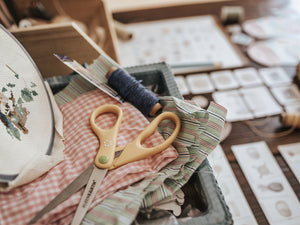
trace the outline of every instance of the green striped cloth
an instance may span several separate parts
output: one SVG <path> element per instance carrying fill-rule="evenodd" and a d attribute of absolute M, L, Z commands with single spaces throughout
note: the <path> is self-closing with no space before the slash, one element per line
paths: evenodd
<path fill-rule="evenodd" d="M 176 113 L 181 119 L 182 126 L 181 131 L 173 144 L 179 153 L 179 157 L 160 171 L 125 189 L 116 192 L 90 211 L 85 217 L 82 224 L 130 224 L 134 221 L 137 214 L 140 209 L 150 207 L 155 203 L 171 195 L 184 185 L 207 156 L 216 146 L 220 142 L 221 132 L 225 122 L 226 110 L 222 107 L 213 102 L 210 105 L 207 110 L 202 109 L 190 102 L 172 97 L 161 97 L 160 102 L 163 107 L 163 111 L 170 111 Z M 58 104 L 62 105 L 71 101 L 82 94 L 96 88 L 81 77 L 75 77 L 64 90 L 58 93 L 55 97 Z M 160 133 L 166 138 L 173 132 L 173 124 L 163 121 L 159 126 Z"/>
<path fill-rule="evenodd" d="M 92 64 L 88 65 L 88 70 L 97 76 L 98 79 L 105 83 L 107 83 L 107 80 L 105 76 L 111 67 L 114 67 L 119 68 L 120 66 L 105 54 L 103 54 L 98 57 L 98 58 L 94 60 Z"/>
<path fill-rule="evenodd" d="M 181 118 L 181 130 L 173 145 L 179 153 L 179 157 L 159 172 L 155 173 L 139 182 L 113 194 L 91 210 L 85 217 L 82 224 L 131 224 L 134 220 L 138 212 L 142 208 L 146 208 L 167 197 L 172 195 L 185 184 L 186 184 L 192 175 L 206 157 L 216 146 L 220 142 L 221 132 L 225 122 L 226 110 L 221 106 L 212 102 L 207 110 L 201 109 L 192 103 L 172 97 L 161 97 L 160 102 L 163 107 L 163 111 L 170 111 L 175 113 Z M 82 94 L 95 88 L 95 87 L 82 78 L 77 77 L 62 91 L 55 96 L 57 103 L 62 105 L 71 101 Z M 100 79 L 106 82 L 105 75 L 112 66 L 118 67 L 120 66 L 107 56 L 103 54 L 87 67 L 93 73 Z M 173 124 L 164 121 L 158 125 L 160 133 L 166 138 L 173 132 Z"/>

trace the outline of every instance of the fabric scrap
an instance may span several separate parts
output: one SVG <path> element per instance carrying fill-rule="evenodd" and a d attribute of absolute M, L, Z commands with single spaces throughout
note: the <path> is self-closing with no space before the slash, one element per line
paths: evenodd
<path fill-rule="evenodd" d="M 104 104 L 114 104 L 121 107 L 124 115 L 117 141 L 117 146 L 124 145 L 135 138 L 146 126 L 149 122 L 140 112 L 131 105 L 127 103 L 122 104 L 97 89 L 82 94 L 81 90 L 86 90 L 86 83 L 81 85 L 82 78 L 79 78 L 79 83 L 73 82 L 70 88 L 66 88 L 64 94 L 55 97 L 65 103 L 60 105 L 60 109 L 63 115 L 64 121 L 64 135 L 65 141 L 64 160 L 47 173 L 30 183 L 15 189 L 7 193 L 0 193 L 0 224 L 25 224 L 46 205 L 72 181 L 85 169 L 92 163 L 99 147 L 98 139 L 91 129 L 89 122 L 89 118 L 92 111 L 97 107 Z M 93 208 L 106 198 L 119 190 L 123 190 L 131 184 L 135 183 L 147 176 L 155 174 L 162 168 L 172 161 L 177 158 L 177 151 L 171 146 L 160 153 L 148 158 L 134 162 L 108 172 L 91 206 Z M 83 190 L 73 195 L 68 199 L 40 219 L 36 224 L 69 224 L 73 217 L 77 206 L 82 195 Z M 156 131 L 145 144 L 147 146 L 154 146 L 164 141 L 163 137 Z M 114 117 L 101 118 L 101 127 L 105 129 L 113 125 Z"/>
<path fill-rule="evenodd" d="M 85 217 L 83 224 L 129 224 L 133 222 L 140 208 L 146 208 L 167 197 L 174 193 L 185 184 L 207 156 L 215 147 L 220 142 L 221 132 L 225 121 L 226 113 L 226 109 L 212 101 L 207 110 L 201 109 L 191 101 L 182 100 L 172 97 L 160 97 L 160 103 L 163 105 L 164 111 L 171 111 L 177 113 L 181 119 L 182 129 L 179 135 L 173 144 L 178 153 L 177 159 L 165 167 L 160 171 L 144 179 L 135 185 L 132 185 L 126 189 L 115 193 L 107 198 L 100 204 L 93 208 Z M 60 95 L 62 102 L 66 103 L 74 97 L 89 90 L 81 87 L 86 87 L 86 81 L 80 79 L 70 83 L 66 91 Z M 165 138 L 173 131 L 172 124 L 168 124 L 161 123 L 159 126 L 160 132 Z"/>
<path fill-rule="evenodd" d="M 181 119 L 181 131 L 173 144 L 178 152 L 178 158 L 173 161 L 157 173 L 144 179 L 138 183 L 129 187 L 124 190 L 116 192 L 107 198 L 88 213 L 84 219 L 83 224 L 104 224 L 129 225 L 134 221 L 140 208 L 148 208 L 157 202 L 172 195 L 185 184 L 186 184 L 192 175 L 208 155 L 217 145 L 220 141 L 222 129 L 225 123 L 226 109 L 216 103 L 212 102 L 206 111 L 191 103 L 172 97 L 161 97 L 160 102 L 163 106 L 163 111 L 170 111 L 176 113 Z M 160 132 L 166 139 L 170 135 L 174 127 L 172 123 L 163 121 L 159 126 Z"/>

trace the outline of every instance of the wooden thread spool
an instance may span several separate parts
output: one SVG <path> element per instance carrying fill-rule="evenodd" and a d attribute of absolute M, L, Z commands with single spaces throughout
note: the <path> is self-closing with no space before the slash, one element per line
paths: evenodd
<path fill-rule="evenodd" d="M 125 71 L 122 72 L 122 70 L 118 72 L 118 80 L 117 82 L 116 77 L 117 76 L 113 76 L 114 71 L 116 73 L 118 68 L 112 67 L 107 73 L 105 77 L 108 79 L 108 84 L 120 94 L 124 99 L 125 100 L 130 102 L 141 111 L 144 115 L 149 116 L 154 116 L 159 113 L 159 112 L 162 108 L 162 106 L 159 102 L 158 98 L 150 91 L 140 84 L 133 78 L 129 75 L 125 73 Z M 133 81 L 137 82 L 138 86 L 137 89 L 133 90 L 131 88 L 127 90 L 124 86 L 120 87 L 120 84 L 123 83 L 124 84 L 125 79 L 128 82 L 133 82 Z M 112 82 L 110 77 L 114 77 Z M 139 92 L 135 93 L 135 92 L 138 88 Z M 128 92 L 130 92 L 130 98 Z M 145 104 L 141 104 L 142 101 Z M 118 81 L 123 81 L 121 83 L 119 82 Z M 131 85 L 128 86 L 131 87 Z M 127 92 L 127 94 L 124 93 Z"/>
<path fill-rule="evenodd" d="M 294 113 L 282 113 L 280 117 L 280 120 L 285 126 L 290 127 L 288 130 L 276 133 L 267 133 L 260 130 L 255 126 L 258 125 L 263 125 L 261 124 L 256 124 L 255 122 L 245 121 L 245 122 L 254 133 L 259 136 L 266 138 L 277 138 L 286 136 L 292 133 L 296 128 L 300 128 L 300 112 L 296 112 Z M 269 121 L 268 117 L 264 122 Z"/>
<path fill-rule="evenodd" d="M 126 25 L 123 24 L 115 20 L 114 20 L 113 24 L 115 28 L 118 39 L 119 38 L 124 41 L 128 41 L 129 40 L 133 37 L 133 33 L 127 29 Z"/>
<path fill-rule="evenodd" d="M 47 22 L 46 21 L 32 18 L 26 18 L 21 20 L 20 20 L 19 24 L 19 28 L 25 28 L 34 26 L 43 24 L 47 24 Z"/>
<path fill-rule="evenodd" d="M 300 112 L 295 112 L 297 113 L 283 113 L 281 116 L 281 122 L 286 126 L 294 127 L 296 128 L 300 128 Z"/>

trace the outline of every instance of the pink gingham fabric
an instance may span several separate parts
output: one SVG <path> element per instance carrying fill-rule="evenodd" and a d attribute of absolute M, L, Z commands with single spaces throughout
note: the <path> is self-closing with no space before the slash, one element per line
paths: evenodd
<path fill-rule="evenodd" d="M 106 104 L 114 104 L 120 106 L 123 111 L 123 119 L 118 136 L 117 146 L 122 146 L 135 138 L 146 126 L 150 122 L 135 108 L 127 103 L 120 103 L 96 89 L 84 94 L 72 101 L 61 106 L 61 110 L 64 117 L 64 136 L 65 140 L 64 160 L 59 164 L 47 173 L 30 183 L 15 189 L 7 193 L 0 193 L 0 224 L 3 225 L 11 224 L 16 225 L 26 224 L 46 205 L 83 171 L 92 163 L 99 147 L 98 137 L 92 132 L 89 122 L 89 118 L 92 111 L 97 107 Z M 110 195 L 118 190 L 122 189 L 158 171 L 176 158 L 178 154 L 175 148 L 171 146 L 169 148 L 160 153 L 148 158 L 128 164 L 114 170 L 108 172 L 90 208 L 94 207 Z M 42 217 L 36 224 L 69 224 L 71 221 L 81 197 L 83 189 L 68 199 L 50 212 Z M 113 125 L 114 118 L 111 116 L 102 116 L 97 122 L 101 128 L 107 129 Z M 147 141 L 145 145 L 149 147 L 156 145 L 164 141 L 163 137 L 156 131 Z"/>

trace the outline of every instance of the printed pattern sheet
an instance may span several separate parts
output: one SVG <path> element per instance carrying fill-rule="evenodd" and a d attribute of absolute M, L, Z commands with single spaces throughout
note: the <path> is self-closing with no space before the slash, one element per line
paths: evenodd
<path fill-rule="evenodd" d="M 271 225 L 292 225 L 299 224 L 300 218 L 300 202 L 280 168 L 270 150 L 264 141 L 246 144 L 236 145 L 232 146 L 232 150 L 237 159 L 238 162 L 265 215 Z"/>
<path fill-rule="evenodd" d="M 257 225 L 255 218 L 237 180 L 223 151 L 221 145 L 218 145 L 216 149 L 208 156 L 208 159 L 224 196 L 226 203 L 228 206 L 232 215 L 233 219 L 235 225 Z"/>
<path fill-rule="evenodd" d="M 170 64 L 187 64 L 212 63 L 214 64 L 221 63 L 223 68 L 242 66 L 244 63 L 236 50 L 227 38 L 212 16 L 198 16 L 192 17 L 171 19 L 147 22 L 127 24 L 127 29 L 133 33 L 133 38 L 127 41 L 118 40 L 121 65 L 125 67 L 159 62 L 164 61 Z"/>
<path fill-rule="evenodd" d="M 279 151 L 283 157 L 290 168 L 292 170 L 298 181 L 300 184 L 300 143 L 298 142 L 299 143 L 295 143 L 283 145 L 279 145 L 278 148 Z"/>

